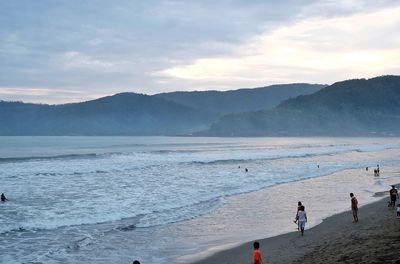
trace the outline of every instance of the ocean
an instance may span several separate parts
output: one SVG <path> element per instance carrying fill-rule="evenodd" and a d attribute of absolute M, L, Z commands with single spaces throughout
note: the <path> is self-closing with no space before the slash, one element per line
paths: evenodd
<path fill-rule="evenodd" d="M 354 192 L 362 205 L 374 201 L 374 192 L 387 190 L 391 184 L 400 182 L 398 166 L 400 159 L 400 138 L 213 138 L 191 137 L 0 137 L 0 192 L 5 193 L 9 201 L 0 204 L 0 263 L 131 263 L 135 258 L 144 263 L 188 263 L 224 248 L 262 237 L 276 235 L 295 230 L 293 220 L 298 200 L 305 201 L 310 221 L 308 227 L 320 223 L 324 217 L 349 209 L 349 192 Z M 377 177 L 373 175 L 373 169 L 379 164 L 382 173 Z"/>

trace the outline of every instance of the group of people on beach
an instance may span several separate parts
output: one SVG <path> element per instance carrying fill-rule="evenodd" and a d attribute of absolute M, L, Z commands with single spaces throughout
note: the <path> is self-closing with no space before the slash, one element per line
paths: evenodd
<path fill-rule="evenodd" d="M 300 200 L 298 203 L 297 210 L 294 222 L 299 227 L 297 228 L 300 232 L 302 237 L 304 235 L 305 225 L 307 221 L 307 215 L 305 209 L 305 207 Z M 261 253 L 259 249 L 260 245 L 258 241 L 253 242 L 253 264 L 263 264 Z"/>
<path fill-rule="evenodd" d="M 307 215 L 305 211 L 305 207 L 300 200 L 298 203 L 297 210 L 294 222 L 298 225 L 298 229 L 301 233 L 302 237 L 304 234 L 305 224 L 307 221 Z M 355 193 L 350 193 L 351 203 L 351 207 L 353 219 L 353 223 L 358 223 L 358 201 L 354 194 Z M 260 245 L 258 241 L 253 242 L 253 264 L 263 264 L 260 249 L 259 250 Z M 395 206 L 396 201 L 399 197 L 398 192 L 394 185 L 392 185 L 392 189 L 389 191 L 390 195 L 390 206 Z M 400 217 L 400 204 L 398 204 L 396 211 L 397 217 Z"/>
<path fill-rule="evenodd" d="M 297 210 L 294 222 L 298 225 L 298 229 L 301 233 L 302 237 L 304 234 L 305 224 L 307 221 L 307 215 L 305 211 L 305 207 L 300 200 L 298 203 Z M 358 201 L 354 194 L 355 193 L 350 193 L 351 208 L 353 219 L 353 223 L 358 223 L 359 219 L 358 218 Z M 263 264 L 262 260 L 261 253 L 259 249 L 260 245 L 258 241 L 253 242 L 253 264 Z M 397 199 L 399 199 L 398 191 L 393 184 L 389 192 L 390 198 L 389 206 L 393 208 L 395 207 Z M 396 208 L 396 214 L 399 219 L 400 217 L 400 202 Z M 374 170 L 375 176 L 379 175 L 379 165 L 377 165 L 377 169 Z M 368 166 L 367 169 L 368 171 Z"/>
<path fill-rule="evenodd" d="M 304 235 L 305 225 L 307 222 L 307 214 L 305 210 L 305 207 L 300 200 L 298 202 L 296 215 L 293 223 L 297 224 L 297 228 L 300 232 L 302 237 Z M 353 223 L 358 223 L 359 219 L 358 218 L 358 201 L 354 194 L 355 193 L 350 193 L 351 208 L 353 219 Z M 263 264 L 262 257 L 260 249 L 260 244 L 257 240 L 253 244 L 253 264 Z M 390 198 L 389 206 L 394 208 L 396 205 L 396 201 L 399 197 L 398 191 L 393 184 L 392 188 L 389 192 Z M 378 164 L 377 167 L 374 171 L 374 176 L 379 176 L 380 171 Z M 397 204 L 396 214 L 400 219 L 400 204 Z M 132 264 L 141 264 L 136 259 Z M 249 172 L 247 168 L 245 168 L 245 172 Z M 366 167 L 367 172 L 369 167 Z M 3 198 L 3 193 L 2 196 Z"/>
<path fill-rule="evenodd" d="M 298 226 L 297 228 L 300 232 L 302 237 L 304 235 L 305 225 L 307 221 L 307 215 L 305 209 L 305 207 L 300 200 L 298 202 L 297 210 L 294 222 Z M 358 223 L 358 201 L 354 194 L 350 192 L 351 203 L 351 207 L 353 219 L 353 223 Z M 253 264 L 263 264 L 260 249 L 259 250 L 260 245 L 258 241 L 253 242 Z M 392 185 L 390 191 L 389 190 L 390 200 L 388 206 L 393 208 L 396 206 L 396 202 L 399 197 L 398 191 L 395 187 L 395 185 Z M 3 192 L 0 197 L 1 202 L 9 201 L 8 200 Z M 397 217 L 400 218 L 400 204 L 397 204 L 396 213 Z M 379 164 L 374 171 L 374 176 L 379 176 Z M 134 260 L 132 264 L 140 264 L 139 260 Z M 247 168 L 245 168 L 245 172 L 249 172 Z M 366 167 L 367 172 L 369 167 Z"/>
<path fill-rule="evenodd" d="M 298 202 L 297 210 L 295 218 L 294 223 L 298 225 L 298 229 L 300 232 L 302 237 L 304 235 L 305 225 L 307 221 L 307 215 L 305 210 L 305 206 L 303 205 L 301 201 Z M 354 223 L 358 222 L 358 201 L 354 194 L 350 192 L 351 204 L 351 208 L 353 217 L 353 221 Z M 396 189 L 396 193 L 397 195 L 397 191 Z"/>
<path fill-rule="evenodd" d="M 374 170 L 374 176 L 379 176 L 380 172 L 379 165 L 378 163 L 377 166 Z M 366 171 L 370 170 L 369 169 L 369 167 L 366 167 Z"/>

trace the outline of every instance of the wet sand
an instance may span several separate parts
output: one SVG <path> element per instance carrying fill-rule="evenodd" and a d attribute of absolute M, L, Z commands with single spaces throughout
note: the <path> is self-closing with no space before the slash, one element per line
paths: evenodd
<path fill-rule="evenodd" d="M 326 219 L 320 224 L 308 230 L 306 230 L 303 238 L 298 231 L 270 238 L 260 240 L 261 247 L 264 263 L 272 264 L 285 263 L 369 263 L 400 263 L 400 219 L 397 218 L 394 210 L 387 207 L 388 194 L 385 192 L 375 194 L 384 197 L 378 201 L 361 207 L 359 211 L 359 223 L 352 223 L 352 215 L 350 210 L 333 216 Z M 252 241 L 234 248 L 219 252 L 205 259 L 193 263 L 195 264 L 237 264 L 252 263 Z"/>

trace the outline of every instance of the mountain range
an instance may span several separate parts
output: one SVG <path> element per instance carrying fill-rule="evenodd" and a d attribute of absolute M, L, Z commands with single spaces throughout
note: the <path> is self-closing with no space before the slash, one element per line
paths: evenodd
<path fill-rule="evenodd" d="M 202 133 L 203 135 L 224 136 L 350 136 L 389 136 L 400 135 L 400 76 L 382 76 L 369 79 L 355 79 L 335 83 L 310 95 L 303 95 L 283 101 L 275 108 L 266 110 L 225 115 L 208 130 Z"/>
<path fill-rule="evenodd" d="M 198 131 L 205 131 L 222 116 L 229 113 L 238 113 L 248 111 L 255 111 L 272 108 L 287 99 L 302 95 L 312 94 L 327 85 L 307 84 L 289 84 L 287 85 L 275 85 L 266 87 L 250 89 L 244 89 L 222 92 L 215 91 L 193 92 L 177 92 L 158 94 L 153 96 L 133 93 L 122 93 L 85 102 L 56 105 L 36 104 L 29 103 L 0 101 L 0 135 L 189 135 Z"/>
<path fill-rule="evenodd" d="M 219 116 L 227 114 L 270 109 L 277 106 L 281 102 L 287 99 L 297 97 L 295 96 L 311 94 L 327 86 L 328 85 L 296 83 L 298 84 L 274 85 L 264 87 L 248 89 L 242 89 L 226 91 L 203 91 L 160 93 L 154 96 L 171 101 L 193 108 L 211 113 Z"/>
<path fill-rule="evenodd" d="M 0 135 L 185 135 L 214 136 L 400 136 L 400 76 L 391 75 L 365 79 L 356 79 L 337 82 L 331 85 L 301 84 L 274 85 L 260 88 L 232 90 L 223 92 L 215 91 L 174 92 L 151 95 L 131 93 L 122 93 L 85 102 L 55 105 L 0 101 Z"/>

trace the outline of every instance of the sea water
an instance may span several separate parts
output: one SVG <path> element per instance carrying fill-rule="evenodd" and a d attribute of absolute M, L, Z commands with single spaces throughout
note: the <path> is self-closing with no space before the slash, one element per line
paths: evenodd
<path fill-rule="evenodd" d="M 358 192 L 364 203 L 372 201 L 374 192 L 387 189 L 389 184 L 400 182 L 399 175 L 395 168 L 400 160 L 400 139 L 396 138 L 213 138 L 171 137 L 0 137 L 0 191 L 5 193 L 10 201 L 0 204 L 0 263 L 131 263 L 134 258 L 146 263 L 186 263 L 213 252 L 213 249 L 245 242 L 260 237 L 291 231 L 295 226 L 290 226 L 298 199 L 306 200 L 313 215 L 311 223 L 317 224 L 324 217 L 343 210 L 348 204 L 348 191 Z M 381 168 L 381 176 L 375 177 L 372 172 L 378 163 Z"/>

